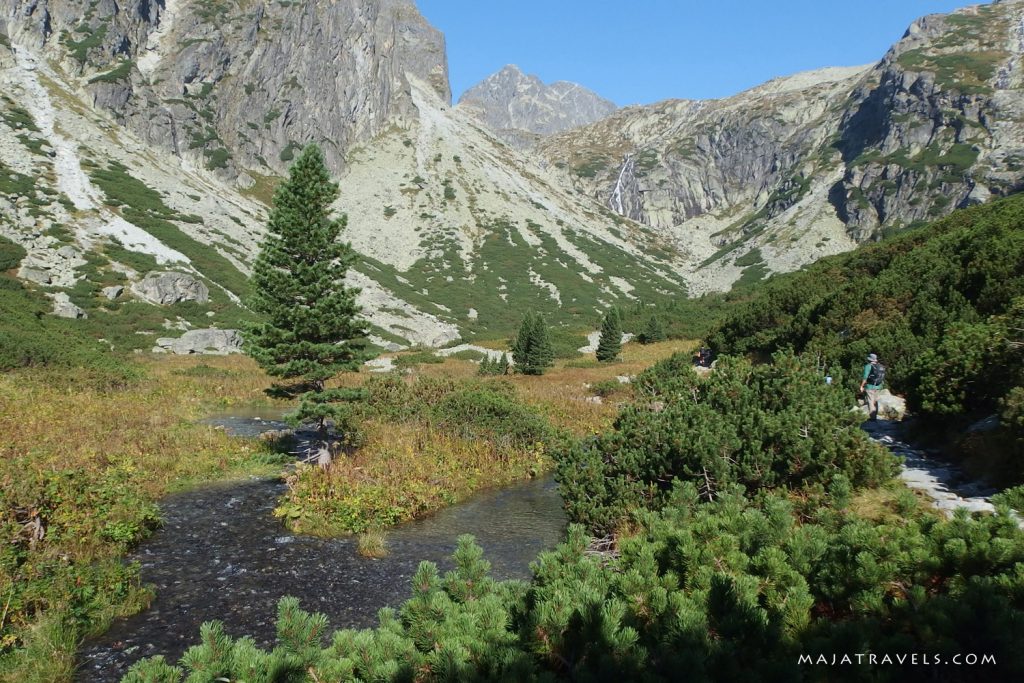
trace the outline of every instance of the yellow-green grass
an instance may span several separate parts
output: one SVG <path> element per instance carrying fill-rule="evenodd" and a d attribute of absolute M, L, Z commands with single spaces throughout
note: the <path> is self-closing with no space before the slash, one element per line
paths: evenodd
<path fill-rule="evenodd" d="M 295 532 L 326 536 L 365 531 L 420 517 L 457 502 L 482 489 L 501 486 L 527 479 L 548 469 L 550 464 L 542 443 L 530 448 L 501 449 L 488 439 L 457 436 L 424 422 L 386 423 L 372 420 L 363 425 L 364 444 L 350 456 L 337 458 L 327 473 L 313 466 L 301 466 L 288 477 L 288 491 L 275 513 L 284 519 Z"/>
<path fill-rule="evenodd" d="M 152 595 L 138 582 L 136 570 L 121 566 L 120 557 L 152 529 L 155 518 L 153 503 L 169 492 L 211 481 L 248 475 L 276 476 L 283 468 L 256 441 L 235 439 L 195 420 L 212 411 L 269 402 L 263 391 L 272 382 L 250 359 L 242 357 L 162 357 L 139 362 L 142 378 L 116 388 L 94 380 L 89 370 L 25 370 L 0 376 L 0 530 L 20 544 L 18 557 L 0 567 L 0 681 L 67 681 L 76 645 L 83 636 L 103 631 L 112 619 L 144 609 Z M 295 530 L 326 535 L 374 529 L 427 514 L 463 499 L 480 489 L 505 485 L 543 473 L 552 467 L 543 443 L 521 448 L 499 447 L 489 440 L 448 433 L 425 422 L 390 424 L 371 419 L 363 425 L 364 443 L 355 453 L 337 459 L 329 474 L 301 467 L 291 475 L 292 488 L 277 510 Z M 573 368 L 573 361 L 559 361 L 544 377 L 507 376 L 522 401 L 540 410 L 553 424 L 581 435 L 607 427 L 618 410 L 614 399 L 596 403 L 589 385 L 637 373 L 658 360 L 694 344 L 673 341 L 647 346 L 626 344 L 620 363 Z M 448 359 L 443 364 L 418 366 L 416 374 L 473 379 L 478 365 L 466 360 Z M 29 549 L 21 525 L 37 507 L 48 534 Z M 84 607 L 74 601 L 83 583 L 101 597 Z M 370 376 L 364 373 L 340 376 L 335 384 L 358 387 Z"/>
<path fill-rule="evenodd" d="M 224 432 L 193 422 L 205 412 L 220 407 L 259 399 L 266 380 L 250 360 L 237 358 L 196 359 L 168 358 L 142 364 L 144 377 L 125 386 L 103 389 L 89 379 L 88 370 L 27 370 L 0 375 L 0 532 L 5 547 L 0 550 L 0 681 L 67 681 L 75 648 L 80 637 L 103 631 L 113 618 L 140 610 L 151 596 L 138 582 L 136 569 L 121 565 L 122 554 L 152 530 L 158 518 L 153 503 L 168 491 L 207 481 L 252 474 L 271 476 L 282 469 L 253 443 L 230 439 Z"/>

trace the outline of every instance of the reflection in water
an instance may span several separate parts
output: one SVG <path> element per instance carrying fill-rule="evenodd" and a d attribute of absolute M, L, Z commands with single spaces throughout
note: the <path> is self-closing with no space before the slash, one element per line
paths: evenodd
<path fill-rule="evenodd" d="M 333 628 L 375 626 L 378 608 L 398 605 L 410 595 L 409 582 L 420 560 L 432 560 L 446 570 L 458 534 L 473 533 L 492 563 L 495 578 L 529 578 L 529 564 L 539 552 L 562 541 L 566 521 L 554 483 L 549 478 L 485 493 L 433 516 L 399 526 L 388 533 L 389 556 L 379 560 L 362 558 L 356 554 L 354 538 L 326 539 L 290 535 L 271 513 L 284 488 L 282 482 L 261 480 L 217 485 L 167 498 L 161 503 L 166 526 L 131 557 L 141 563 L 143 582 L 155 585 L 157 597 L 150 610 L 115 624 L 103 637 L 86 645 L 82 652 L 80 681 L 117 681 L 133 661 L 159 653 L 174 659 L 197 640 L 200 623 L 217 618 L 225 623 L 227 632 L 235 637 L 249 634 L 265 645 L 273 641 L 276 604 L 280 596 L 298 596 L 304 609 L 326 613 Z M 249 435 L 281 426 L 257 414 L 244 419 L 216 420 L 232 433 Z"/>

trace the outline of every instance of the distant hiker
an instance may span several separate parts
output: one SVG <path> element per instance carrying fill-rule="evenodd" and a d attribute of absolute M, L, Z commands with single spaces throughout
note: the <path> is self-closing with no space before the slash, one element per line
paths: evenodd
<path fill-rule="evenodd" d="M 885 366 L 880 363 L 876 354 L 872 353 L 867 356 L 867 362 L 864 366 L 860 391 L 864 393 L 870 420 L 876 420 L 878 409 L 878 395 L 883 386 L 886 372 Z"/>
<path fill-rule="evenodd" d="M 702 347 L 698 350 L 697 357 L 697 365 L 701 367 L 710 367 L 711 363 L 711 350 L 706 347 Z"/>

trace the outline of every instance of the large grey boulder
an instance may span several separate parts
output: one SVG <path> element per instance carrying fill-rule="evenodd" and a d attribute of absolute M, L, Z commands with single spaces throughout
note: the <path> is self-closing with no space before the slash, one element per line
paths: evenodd
<path fill-rule="evenodd" d="M 140 281 L 132 284 L 132 291 L 141 298 L 151 303 L 162 305 L 167 305 L 185 301 L 194 301 L 201 304 L 209 301 L 209 290 L 205 284 L 190 274 L 177 272 L 161 272 L 155 271 L 149 273 Z"/>
<path fill-rule="evenodd" d="M 113 286 L 106 287 L 101 290 L 104 297 L 109 300 L 116 300 L 124 291 L 124 287 L 120 285 L 115 285 Z"/>
<path fill-rule="evenodd" d="M 903 397 L 893 394 L 887 389 L 882 389 L 879 394 L 878 399 L 878 409 L 877 418 L 894 421 L 901 421 L 906 417 L 907 413 L 906 401 Z M 857 407 L 866 417 L 868 414 L 868 410 L 865 402 Z"/>
<path fill-rule="evenodd" d="M 86 311 L 71 302 L 67 293 L 59 292 L 52 295 L 54 306 L 52 313 L 59 317 L 71 319 L 84 319 L 88 317 Z"/>
<path fill-rule="evenodd" d="M 156 340 L 156 347 L 152 350 L 156 353 L 172 353 L 178 355 L 200 354 L 207 355 L 225 355 L 235 353 L 241 353 L 242 337 L 238 330 L 226 329 L 207 328 L 188 331 L 178 338 L 160 338 Z"/>

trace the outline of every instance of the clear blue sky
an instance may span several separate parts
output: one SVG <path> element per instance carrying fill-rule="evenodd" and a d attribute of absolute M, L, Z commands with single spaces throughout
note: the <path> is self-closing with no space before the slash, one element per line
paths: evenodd
<path fill-rule="evenodd" d="M 620 105 L 652 102 L 669 98 L 713 98 L 731 95 L 777 76 L 827 66 L 848 66 L 876 62 L 916 17 L 978 3 L 961 0 L 615 0 L 415 0 L 423 15 L 446 35 L 453 96 L 456 101 L 463 91 L 510 62 L 546 81 L 565 80 L 578 82 Z"/>

